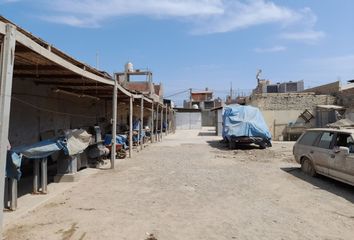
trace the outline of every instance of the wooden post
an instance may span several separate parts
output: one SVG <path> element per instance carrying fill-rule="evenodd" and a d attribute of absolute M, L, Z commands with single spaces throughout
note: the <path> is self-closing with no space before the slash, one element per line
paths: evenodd
<path fill-rule="evenodd" d="M 117 99 L 118 95 L 117 80 L 115 76 L 114 78 L 115 84 L 114 86 L 112 104 L 112 131 L 111 150 L 111 169 L 114 169 L 114 167 L 116 156 L 116 136 L 117 128 L 116 130 L 117 124 Z"/>
<path fill-rule="evenodd" d="M 164 109 L 162 105 L 161 108 L 161 116 L 160 131 L 160 141 L 162 141 L 163 131 L 163 123 Z"/>
<path fill-rule="evenodd" d="M 130 97 L 129 112 L 129 157 L 132 158 L 133 139 L 133 97 Z"/>
<path fill-rule="evenodd" d="M 165 119 L 165 134 L 167 137 L 168 133 L 168 105 L 166 104 Z"/>
<path fill-rule="evenodd" d="M 0 205 L 3 209 L 4 203 L 4 192 L 5 176 L 5 172 L 7 153 L 8 140 L 9 126 L 10 114 L 11 100 L 12 90 L 13 74 L 14 62 L 16 39 L 16 27 L 10 24 L 6 24 L 6 33 L 4 37 L 3 42 L 1 46 L 0 63 Z M 0 214 L 0 235 L 2 234 L 3 218 L 3 212 L 1 209 Z"/>
<path fill-rule="evenodd" d="M 151 143 L 155 142 L 154 141 L 153 138 L 154 140 L 154 102 L 152 102 L 151 117 L 151 122 L 150 137 Z"/>
<path fill-rule="evenodd" d="M 141 137 L 144 125 L 143 127 L 144 120 L 143 122 L 144 114 L 144 99 L 142 95 L 141 99 L 141 103 L 140 106 L 141 104 L 140 108 L 141 107 L 140 111 L 141 109 L 140 116 L 140 131 L 139 135 L 140 143 L 140 148 L 142 151 L 143 147 L 143 137 Z"/>
<path fill-rule="evenodd" d="M 156 121 L 155 123 L 156 133 L 155 137 L 156 135 L 156 142 L 160 141 L 159 140 L 158 127 L 159 129 L 158 125 L 159 113 L 159 106 L 157 103 L 156 110 Z"/>

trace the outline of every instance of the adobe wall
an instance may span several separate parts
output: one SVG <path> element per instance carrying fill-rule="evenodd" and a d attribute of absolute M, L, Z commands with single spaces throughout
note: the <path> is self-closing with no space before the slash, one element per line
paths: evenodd
<path fill-rule="evenodd" d="M 266 94 L 256 94 L 249 97 L 246 101 L 247 105 L 255 106 L 263 110 L 300 110 L 304 111 L 306 109 L 310 109 L 308 110 L 314 109 L 316 105 L 321 105 L 336 104 L 336 98 L 332 96 L 328 95 L 316 95 L 313 93 L 268 93 Z"/>
<path fill-rule="evenodd" d="M 273 140 L 282 140 L 286 138 L 284 135 L 286 127 L 291 123 L 296 123 L 305 125 L 309 127 L 315 127 L 315 122 L 313 118 L 308 124 L 301 118 L 299 118 L 300 114 L 304 112 L 307 109 L 315 116 L 316 105 L 330 105 L 336 103 L 336 98 L 329 95 L 316 95 L 313 93 L 269 93 L 267 94 L 259 94 L 253 95 L 247 99 L 247 105 L 251 105 L 257 107 L 261 110 L 268 127 L 272 135 Z"/>

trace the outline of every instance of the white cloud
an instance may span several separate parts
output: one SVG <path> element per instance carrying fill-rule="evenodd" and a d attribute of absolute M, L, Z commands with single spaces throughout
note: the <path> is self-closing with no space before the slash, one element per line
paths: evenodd
<path fill-rule="evenodd" d="M 254 52 L 261 53 L 269 53 L 280 52 L 285 51 L 288 49 L 284 46 L 273 46 L 275 47 L 267 48 L 256 48 L 255 47 Z"/>
<path fill-rule="evenodd" d="M 253 1 L 248 1 L 244 2 L 238 1 L 224 1 L 224 5 L 225 13 L 221 15 L 212 16 L 207 23 L 202 22 L 197 30 L 197 33 L 206 33 L 227 32 L 235 30 L 247 28 L 253 26 L 273 23 L 277 23 L 282 25 L 289 24 L 299 21 L 304 18 L 302 11 L 295 11 L 288 8 L 276 5 L 272 2 L 261 0 L 257 0 Z"/>
<path fill-rule="evenodd" d="M 312 27 L 316 22 L 317 18 L 309 8 L 298 9 L 298 10 L 276 4 L 274 2 L 266 0 L 128 0 L 54 0 L 45 2 L 50 13 L 42 19 L 54 22 L 80 27 L 98 27 L 106 20 L 114 17 L 127 16 L 144 16 L 154 18 L 167 18 L 181 20 L 190 23 L 192 33 L 197 34 L 223 33 L 265 24 L 277 24 L 285 28 L 296 25 L 304 27 L 307 29 Z"/>
<path fill-rule="evenodd" d="M 309 43 L 313 43 L 325 37 L 325 33 L 321 31 L 307 30 L 309 31 L 297 32 L 290 32 L 281 34 L 280 37 L 284 39 L 290 40 L 301 41 Z"/>
<path fill-rule="evenodd" d="M 21 0 L 0 0 L 0 4 L 4 4 L 9 3 L 19 2 Z"/>
<path fill-rule="evenodd" d="M 52 0 L 49 5 L 50 10 L 56 12 L 56 16 L 52 17 L 53 15 L 44 18 L 47 19 L 53 18 L 51 21 L 80 27 L 91 26 L 92 23 L 97 26 L 107 19 L 114 17 L 125 16 L 135 16 L 137 15 L 158 18 L 182 18 L 199 17 L 222 14 L 224 11 L 222 3 L 222 0 L 143 0 L 132 0 L 128 1 L 124 0 Z M 76 25 L 74 19 L 80 19 Z M 88 20 L 87 24 L 83 23 Z"/>
<path fill-rule="evenodd" d="M 65 24 L 71 26 L 77 27 L 92 28 L 96 28 L 100 26 L 96 20 L 88 18 L 81 18 L 74 16 L 44 16 L 40 18 L 46 21 Z"/>

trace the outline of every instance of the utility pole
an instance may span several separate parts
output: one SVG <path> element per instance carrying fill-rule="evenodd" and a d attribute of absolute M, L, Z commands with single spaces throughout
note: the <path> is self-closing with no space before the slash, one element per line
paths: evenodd
<path fill-rule="evenodd" d="M 192 107 L 192 88 L 189 89 L 190 95 L 190 105 L 189 103 L 191 109 Z"/>

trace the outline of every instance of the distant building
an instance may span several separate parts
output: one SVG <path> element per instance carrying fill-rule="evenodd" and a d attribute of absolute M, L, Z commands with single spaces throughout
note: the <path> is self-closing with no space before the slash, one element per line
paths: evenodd
<path fill-rule="evenodd" d="M 215 114 L 210 111 L 212 109 L 216 107 L 222 106 L 222 100 L 219 98 L 214 99 L 213 91 L 210 91 L 207 87 L 205 90 L 201 91 L 190 91 L 190 96 L 189 100 L 185 100 L 184 103 L 184 108 L 187 109 L 197 109 L 201 110 L 202 118 L 201 117 L 202 122 L 202 126 L 214 126 L 215 124 Z"/>
<path fill-rule="evenodd" d="M 197 108 L 203 110 L 209 110 L 222 105 L 222 101 L 220 98 L 214 99 L 213 92 L 207 88 L 203 91 L 191 91 L 190 93 L 190 97 L 189 101 L 184 101 L 184 108 Z"/>
<path fill-rule="evenodd" d="M 143 71 L 139 69 L 133 69 L 133 64 L 129 62 L 125 65 L 125 71 L 123 72 L 116 73 L 117 77 L 118 75 L 119 82 L 123 87 L 132 92 L 141 93 L 157 102 L 163 102 L 163 93 L 164 95 L 162 83 L 157 84 L 153 83 L 152 76 L 152 72 L 150 71 Z M 146 80 L 144 81 L 132 81 L 131 78 L 133 76 L 146 76 Z"/>

